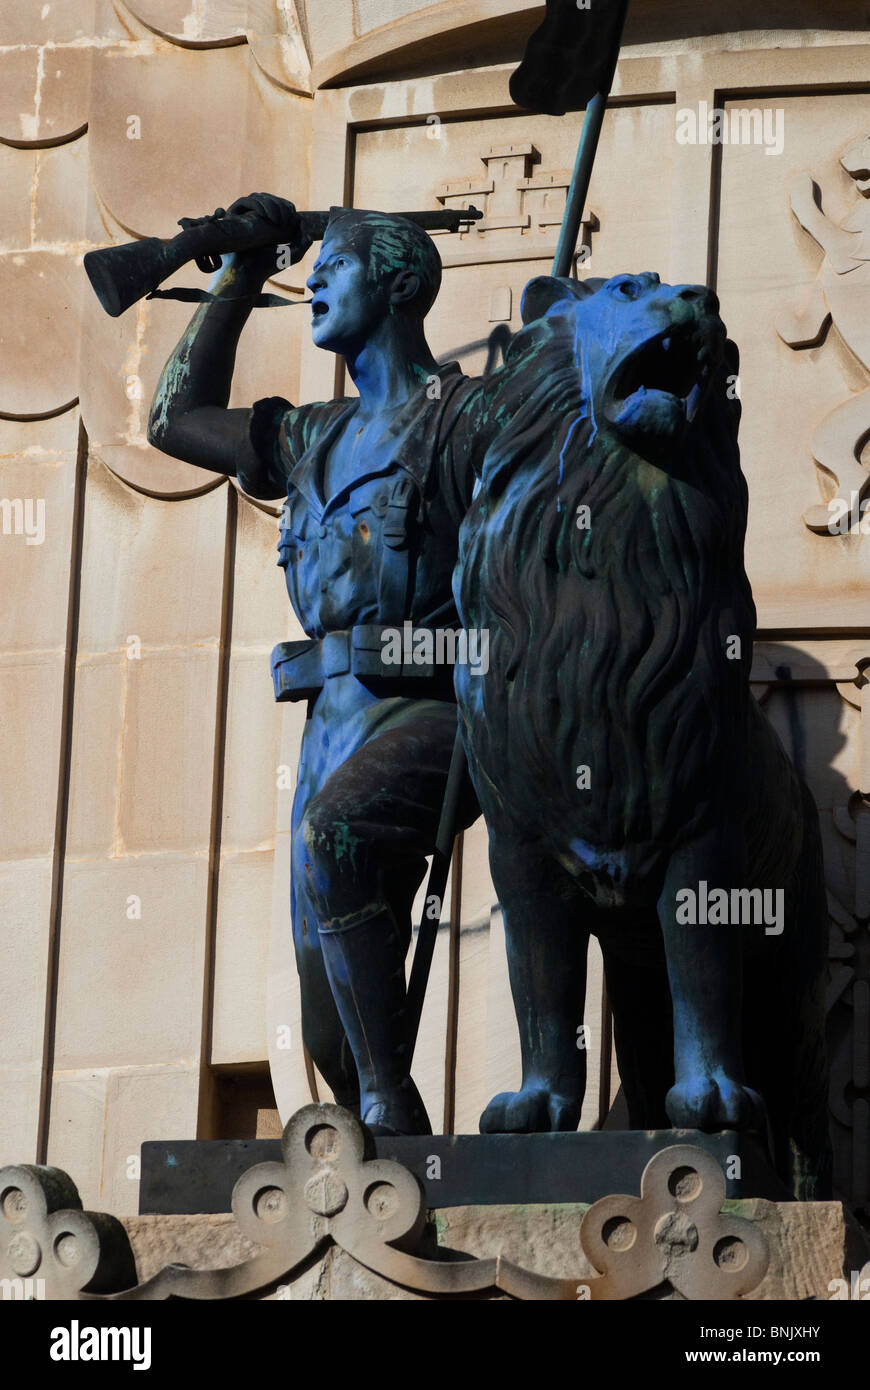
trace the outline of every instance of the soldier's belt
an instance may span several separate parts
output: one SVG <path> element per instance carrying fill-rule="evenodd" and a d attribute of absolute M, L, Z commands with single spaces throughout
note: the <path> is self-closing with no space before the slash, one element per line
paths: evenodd
<path fill-rule="evenodd" d="M 417 682 L 429 680 L 452 691 L 452 668 L 443 665 L 389 662 L 381 660 L 384 649 L 383 633 L 396 633 L 396 625 L 365 624 L 327 634 L 324 638 L 278 643 L 272 652 L 271 665 L 276 701 L 283 702 L 315 698 L 328 678 L 349 673 L 369 683 L 385 682 L 394 686 L 409 680 Z M 414 627 L 415 634 L 428 630 Z"/>

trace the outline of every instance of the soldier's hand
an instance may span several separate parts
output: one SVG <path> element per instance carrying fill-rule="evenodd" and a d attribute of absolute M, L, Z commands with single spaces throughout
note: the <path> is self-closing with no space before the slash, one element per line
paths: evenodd
<path fill-rule="evenodd" d="M 286 199 L 265 193 L 254 193 L 235 201 L 227 211 L 228 218 L 240 218 L 247 226 L 247 245 L 237 246 L 237 262 L 250 265 L 255 261 L 258 269 L 267 266 L 266 277 L 274 275 L 277 271 L 297 262 L 304 256 L 312 242 L 293 203 Z"/>
<path fill-rule="evenodd" d="M 303 257 L 312 241 L 293 203 L 275 195 L 256 193 L 236 200 L 228 209 L 219 208 L 209 217 L 180 220 L 180 225 L 185 229 L 209 223 L 213 225 L 215 245 L 225 254 L 232 253 L 236 264 L 254 279 L 262 281 Z"/>

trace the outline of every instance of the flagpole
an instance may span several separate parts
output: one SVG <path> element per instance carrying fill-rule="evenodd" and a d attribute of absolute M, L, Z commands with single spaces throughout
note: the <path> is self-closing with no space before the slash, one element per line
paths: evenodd
<path fill-rule="evenodd" d="M 621 11 L 613 36 L 612 63 L 607 74 L 601 76 L 602 86 L 590 99 L 587 104 L 572 177 L 552 268 L 553 277 L 566 277 L 570 275 L 605 113 L 617 62 L 630 0 L 621 0 Z"/>
<path fill-rule="evenodd" d="M 601 131 L 608 97 L 607 92 L 598 92 L 589 101 L 586 110 L 574 168 L 551 273 L 556 277 L 566 277 L 570 275 Z"/>
<path fill-rule="evenodd" d="M 461 792 L 468 770 L 461 733 L 457 728 L 425 901 L 408 985 L 407 1034 L 411 1060 L 415 1050 L 440 919 L 442 903 L 450 868 L 456 831 L 456 815 Z M 553 276 L 566 277 L 570 274 L 578 236 L 629 4 L 629 0 L 619 0 L 622 12 L 613 35 L 612 60 L 607 73 L 599 77 L 603 85 L 588 101 L 552 269 Z"/>
<path fill-rule="evenodd" d="M 407 1033 L 412 1061 L 418 1035 L 427 986 L 442 914 L 442 907 L 453 855 L 459 800 L 467 773 L 467 766 L 461 734 L 457 727 L 447 780 L 422 916 L 407 991 Z"/>

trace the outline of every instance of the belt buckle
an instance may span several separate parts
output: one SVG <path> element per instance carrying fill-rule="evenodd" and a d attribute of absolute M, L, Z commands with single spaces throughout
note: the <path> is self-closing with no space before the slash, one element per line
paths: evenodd
<path fill-rule="evenodd" d="M 322 641 L 322 670 L 325 678 L 348 673 L 350 669 L 350 648 L 349 635 L 346 630 L 326 633 Z"/>

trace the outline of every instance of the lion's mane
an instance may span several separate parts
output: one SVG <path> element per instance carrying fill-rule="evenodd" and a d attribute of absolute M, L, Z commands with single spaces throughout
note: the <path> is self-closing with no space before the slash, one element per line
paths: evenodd
<path fill-rule="evenodd" d="M 742 559 L 748 499 L 737 447 L 738 402 L 727 399 L 724 362 L 707 398 L 701 428 L 692 431 L 679 455 L 654 466 L 592 422 L 576 338 L 569 353 L 557 319 L 519 333 L 495 393 L 511 392 L 532 373 L 535 384 L 485 457 L 481 487 L 461 530 L 456 594 L 465 626 L 489 630 L 489 673 L 482 677 L 457 671 L 457 689 L 465 735 L 488 818 L 513 820 L 528 838 L 530 819 L 557 854 L 572 837 L 605 851 L 654 843 L 663 847 L 699 828 L 710 804 L 709 767 L 734 756 L 745 730 L 755 610 Z M 578 793 L 576 776 L 583 765 L 591 770 L 591 791 Z M 728 659 L 726 643 L 738 638 L 741 659 Z M 589 528 L 578 525 L 580 506 L 589 508 Z"/>

